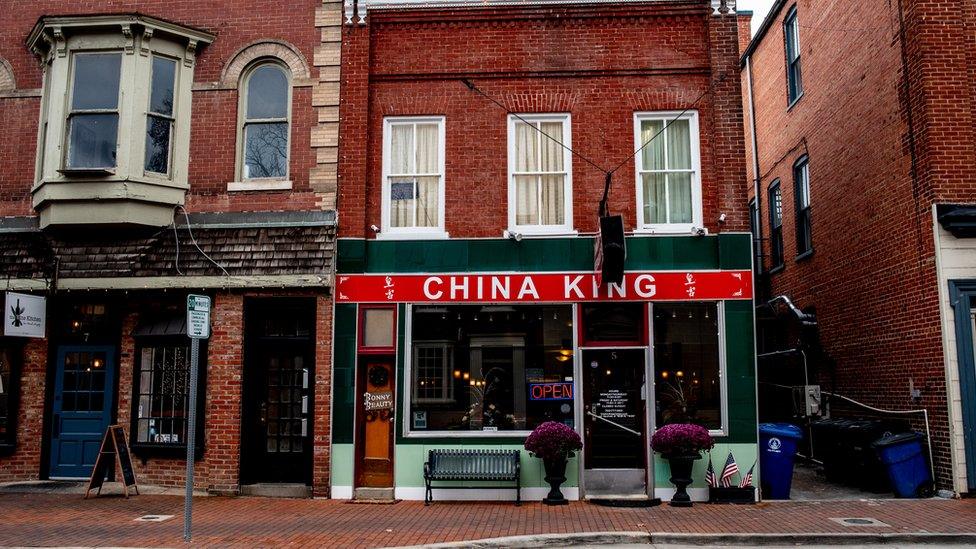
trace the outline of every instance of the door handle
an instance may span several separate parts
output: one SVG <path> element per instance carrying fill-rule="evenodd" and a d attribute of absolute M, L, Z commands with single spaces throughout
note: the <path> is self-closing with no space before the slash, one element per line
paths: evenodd
<path fill-rule="evenodd" d="M 262 401 L 260 405 L 259 420 L 262 425 L 266 424 L 267 420 L 267 401 Z"/>

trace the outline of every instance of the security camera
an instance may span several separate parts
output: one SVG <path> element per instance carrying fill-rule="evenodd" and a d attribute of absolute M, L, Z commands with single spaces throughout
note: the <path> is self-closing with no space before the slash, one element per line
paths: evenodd
<path fill-rule="evenodd" d="M 504 238 L 505 238 L 519 242 L 522 240 L 522 233 L 506 230 L 505 230 L 503 234 Z"/>
<path fill-rule="evenodd" d="M 720 224 L 724 224 L 726 222 L 727 216 L 725 213 L 722 213 L 719 217 L 718 221 Z"/>
<path fill-rule="evenodd" d="M 704 236 L 707 234 L 707 230 L 705 228 L 701 227 L 692 227 L 691 232 L 692 236 Z"/>
<path fill-rule="evenodd" d="M 381 230 L 377 225 L 371 223 L 370 228 L 373 232 L 378 234 L 379 232 L 380 234 Z"/>

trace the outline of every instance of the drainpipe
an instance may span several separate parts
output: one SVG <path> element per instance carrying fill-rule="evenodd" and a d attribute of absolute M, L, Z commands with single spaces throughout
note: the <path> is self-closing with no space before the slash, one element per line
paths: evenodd
<path fill-rule="evenodd" d="M 756 227 L 756 245 L 760 246 L 758 257 L 759 262 L 758 269 L 760 272 L 764 270 L 761 248 L 763 230 L 762 225 L 762 197 L 760 187 L 760 182 L 761 178 L 759 169 L 758 148 L 758 142 L 756 132 L 756 119 L 754 109 L 754 103 L 753 82 L 751 68 L 751 55 L 745 58 L 747 90 L 747 96 L 749 112 L 749 120 L 752 149 L 752 162 L 754 178 L 753 179 L 757 214 Z"/>

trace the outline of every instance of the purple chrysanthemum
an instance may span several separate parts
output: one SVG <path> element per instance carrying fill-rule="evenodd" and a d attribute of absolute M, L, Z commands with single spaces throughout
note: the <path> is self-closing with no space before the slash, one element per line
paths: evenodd
<path fill-rule="evenodd" d="M 580 450 L 582 446 L 581 438 L 575 430 L 562 423 L 547 421 L 538 426 L 526 439 L 525 448 L 534 455 L 544 460 L 554 460 L 565 459 L 571 456 L 573 452 Z"/>
<path fill-rule="evenodd" d="M 651 439 L 651 448 L 656 452 L 667 455 L 681 455 L 696 454 L 702 451 L 711 449 L 714 445 L 714 441 L 706 428 L 693 424 L 670 424 L 662 427 L 654 433 Z"/>

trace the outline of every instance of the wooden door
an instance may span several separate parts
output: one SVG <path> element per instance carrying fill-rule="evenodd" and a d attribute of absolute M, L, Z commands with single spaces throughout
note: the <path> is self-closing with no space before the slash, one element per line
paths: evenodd
<path fill-rule="evenodd" d="M 115 351 L 113 347 L 95 346 L 63 346 L 58 349 L 52 419 L 49 475 L 53 478 L 89 478 L 98 454 L 102 437 L 112 418 L 115 364 L 114 359 Z"/>
<path fill-rule="evenodd" d="M 370 358 L 362 359 L 359 368 L 359 395 L 357 409 L 358 432 L 357 457 L 357 487 L 388 488 L 393 486 L 393 460 L 395 430 L 395 378 L 392 358 Z"/>

